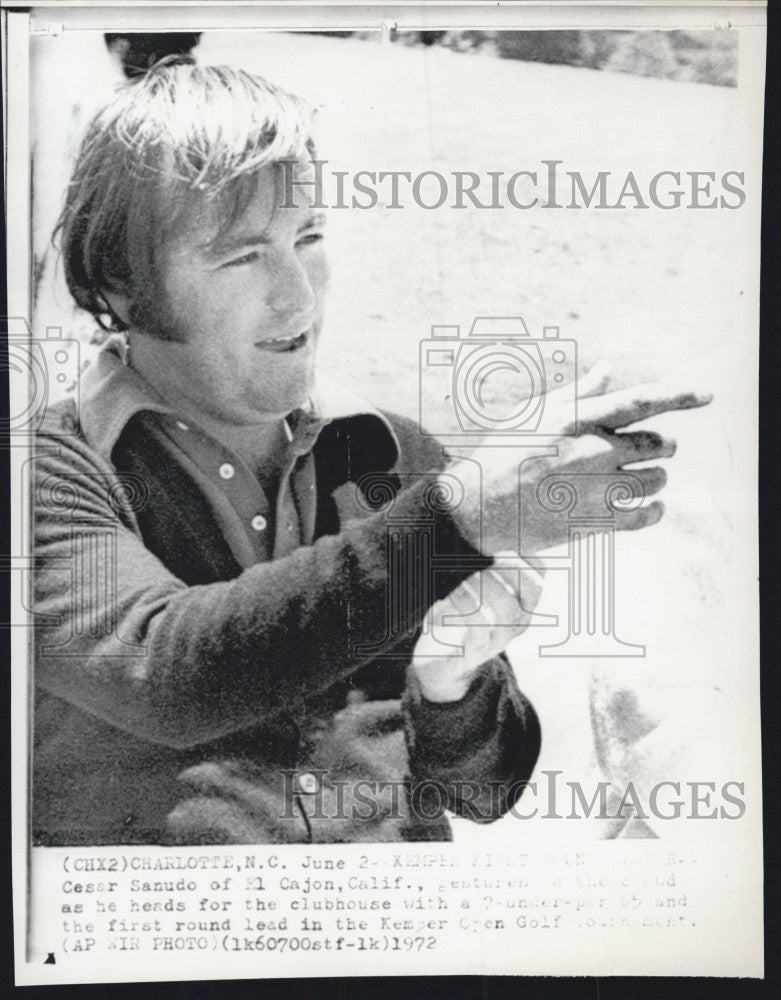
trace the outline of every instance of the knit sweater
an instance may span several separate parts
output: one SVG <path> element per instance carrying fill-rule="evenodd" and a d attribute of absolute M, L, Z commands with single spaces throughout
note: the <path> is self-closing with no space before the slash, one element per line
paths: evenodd
<path fill-rule="evenodd" d="M 278 490 L 260 483 L 238 456 L 162 404 L 110 345 L 82 381 L 80 407 L 70 400 L 51 408 L 39 435 L 34 462 L 35 546 L 35 729 L 32 831 L 35 844 L 323 842 L 450 838 L 445 807 L 479 821 L 495 820 L 517 800 L 538 756 L 540 737 L 535 712 L 519 690 L 504 656 L 485 663 L 461 702 L 431 703 L 424 698 L 409 664 L 426 611 L 474 572 L 492 564 L 462 536 L 447 506 L 432 501 L 432 481 L 445 461 L 441 447 L 408 420 L 342 398 L 291 418 L 291 454 Z"/>

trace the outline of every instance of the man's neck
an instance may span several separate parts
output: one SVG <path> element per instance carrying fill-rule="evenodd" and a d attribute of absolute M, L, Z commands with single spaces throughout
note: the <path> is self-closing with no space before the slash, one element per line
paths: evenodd
<path fill-rule="evenodd" d="M 126 361 L 168 406 L 185 422 L 192 422 L 232 451 L 246 463 L 258 477 L 271 483 L 280 474 L 286 457 L 291 433 L 283 415 L 258 414 L 257 420 L 249 423 L 238 423 L 205 411 L 190 397 L 188 385 L 183 381 L 181 366 L 176 363 L 176 345 L 156 340 L 147 336 L 134 336 Z"/>
<path fill-rule="evenodd" d="M 281 419 L 273 423 L 268 422 L 257 425 L 223 425 L 204 428 L 248 465 L 256 477 L 272 496 L 276 493 L 277 486 L 288 460 L 290 439 L 286 423 Z"/>

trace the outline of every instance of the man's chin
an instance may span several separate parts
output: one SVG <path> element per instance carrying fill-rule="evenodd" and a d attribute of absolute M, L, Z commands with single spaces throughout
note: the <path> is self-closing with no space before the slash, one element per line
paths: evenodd
<path fill-rule="evenodd" d="M 272 413 L 285 416 L 305 406 L 314 391 L 314 372 L 284 387 L 279 387 L 272 397 L 268 396 L 257 401 L 259 409 L 266 413 Z"/>

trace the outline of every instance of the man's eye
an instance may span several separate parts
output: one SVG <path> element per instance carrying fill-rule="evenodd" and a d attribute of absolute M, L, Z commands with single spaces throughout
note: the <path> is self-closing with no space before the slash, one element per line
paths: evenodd
<path fill-rule="evenodd" d="M 233 258 L 223 264 L 222 267 L 226 268 L 243 265 L 244 264 L 250 263 L 258 259 L 260 253 L 256 250 L 254 250 L 246 253 L 239 257 Z"/>
<path fill-rule="evenodd" d="M 297 241 L 297 245 L 311 245 L 323 239 L 325 235 L 321 232 L 313 232 L 305 234 Z"/>

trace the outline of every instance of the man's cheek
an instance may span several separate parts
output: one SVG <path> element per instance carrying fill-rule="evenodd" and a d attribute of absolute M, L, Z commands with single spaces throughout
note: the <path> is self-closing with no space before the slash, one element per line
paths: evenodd
<path fill-rule="evenodd" d="M 310 284 L 318 300 L 318 305 L 322 308 L 329 289 L 330 277 L 330 268 L 324 251 L 314 255 L 314 259 L 308 268 L 308 275 Z"/>

